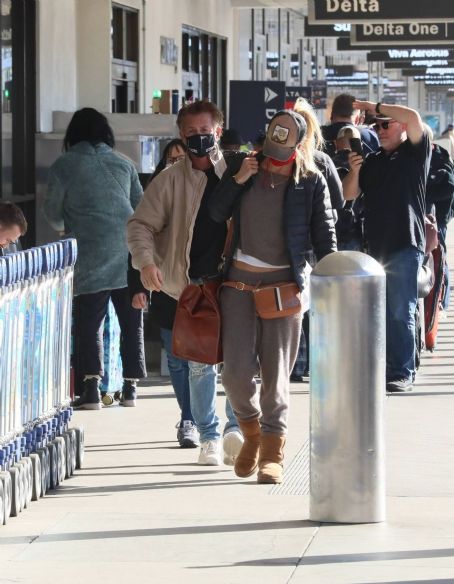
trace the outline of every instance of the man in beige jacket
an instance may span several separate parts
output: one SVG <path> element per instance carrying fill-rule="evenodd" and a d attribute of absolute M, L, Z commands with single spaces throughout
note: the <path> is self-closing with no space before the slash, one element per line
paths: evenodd
<path fill-rule="evenodd" d="M 223 115 L 214 103 L 206 101 L 197 101 L 182 108 L 176 118 L 181 137 L 188 149 L 188 156 L 162 172 L 151 182 L 128 224 L 128 243 L 134 267 L 140 271 L 142 284 L 150 291 L 162 291 L 177 300 L 185 286 L 191 282 L 198 282 L 217 274 L 226 236 L 226 225 L 214 222 L 209 215 L 207 204 L 209 196 L 224 173 L 226 164 L 218 145 L 222 131 Z M 201 447 L 198 463 L 204 465 L 220 465 L 220 422 L 215 410 L 216 390 L 216 368 L 210 365 L 189 362 L 189 379 L 191 410 L 200 435 Z M 241 447 L 243 440 L 231 407 L 227 404 L 226 411 L 228 420 L 224 433 L 224 461 L 232 464 Z"/>

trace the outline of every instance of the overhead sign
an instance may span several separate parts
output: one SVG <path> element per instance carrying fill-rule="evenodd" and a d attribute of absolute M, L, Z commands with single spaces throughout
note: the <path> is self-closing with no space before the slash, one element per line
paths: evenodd
<path fill-rule="evenodd" d="M 407 49 L 390 49 L 386 51 L 370 51 L 367 56 L 367 61 L 388 61 L 409 60 L 407 61 L 426 59 L 454 59 L 454 50 L 444 49 L 417 49 L 415 48 L 411 49 L 405 48 Z"/>
<path fill-rule="evenodd" d="M 417 69 L 431 67 L 429 68 L 437 67 L 441 67 L 452 66 L 454 62 L 453 60 L 441 59 L 436 60 L 424 59 L 420 59 L 422 60 L 406 61 L 406 60 L 390 62 L 391 61 L 384 61 L 384 67 L 388 69 L 393 69 L 412 68 Z"/>
<path fill-rule="evenodd" d="M 304 36 L 317 38 L 324 37 L 350 37 L 351 25 L 347 23 L 339 23 L 324 25 L 325 24 L 310 25 L 306 16 L 304 19 Z"/>
<path fill-rule="evenodd" d="M 326 77 L 326 81 L 329 86 L 364 86 L 368 85 L 369 81 L 369 75 L 367 71 L 355 71 L 347 72 L 349 71 L 342 72 L 342 69 L 338 72 L 335 67 L 334 69 L 329 68 Z"/>
<path fill-rule="evenodd" d="M 442 77 L 438 79 L 425 79 L 425 85 L 430 86 L 452 86 L 453 84 L 453 80 L 448 78 L 448 80 Z M 420 80 L 418 79 L 415 77 L 416 80 Z"/>
<path fill-rule="evenodd" d="M 439 45 L 447 44 L 452 46 L 454 37 L 454 23 L 437 23 L 433 22 L 429 23 L 414 22 L 410 23 L 371 23 L 352 26 L 350 38 L 352 46 L 363 44 L 388 46 L 394 44 L 413 45 L 425 45 L 435 43 Z"/>
<path fill-rule="evenodd" d="M 310 102 L 311 101 L 312 91 L 311 87 L 305 86 L 287 86 L 285 89 L 286 94 L 285 103 L 285 109 L 292 109 L 297 99 L 301 97 L 305 99 Z"/>
<path fill-rule="evenodd" d="M 345 22 L 351 23 L 390 22 L 422 22 L 426 21 L 439 22 L 454 22 L 454 2 L 450 0 L 441 1 L 413 0 L 308 0 L 308 18 L 310 24 L 323 24 Z"/>
<path fill-rule="evenodd" d="M 325 109 L 327 106 L 327 82 L 324 80 L 309 80 L 308 83 L 311 88 L 312 94 L 311 100 L 312 104 L 315 109 Z"/>
<path fill-rule="evenodd" d="M 285 82 L 277 81 L 230 81 L 230 91 L 229 128 L 238 130 L 246 141 L 254 142 L 259 132 L 265 131 L 271 119 L 276 112 L 284 108 L 286 92 Z"/>
<path fill-rule="evenodd" d="M 350 38 L 342 37 L 337 39 L 337 51 L 369 51 L 372 47 L 368 44 L 352 45 Z M 449 46 L 444 44 L 439 45 L 431 43 L 430 46 L 431 49 L 437 49 L 454 48 L 454 38 L 452 38 Z M 401 49 L 402 45 L 390 43 L 387 46 L 387 48 L 392 49 Z M 406 48 L 409 49 L 413 48 L 417 49 L 421 47 L 416 44 L 406 43 Z"/>

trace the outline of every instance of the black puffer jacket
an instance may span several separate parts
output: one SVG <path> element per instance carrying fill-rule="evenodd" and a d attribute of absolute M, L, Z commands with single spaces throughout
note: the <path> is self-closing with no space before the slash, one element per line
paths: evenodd
<path fill-rule="evenodd" d="M 454 201 L 454 164 L 447 150 L 437 144 L 433 144 L 432 154 L 429 173 L 426 188 L 426 213 L 432 213 L 432 206 L 435 206 L 436 216 L 437 222 L 439 227 L 447 225 L 453 215 Z"/>
<path fill-rule="evenodd" d="M 304 270 L 306 262 L 305 255 L 313 249 L 318 260 L 328 254 L 337 250 L 336 237 L 329 193 L 325 180 L 321 175 L 315 174 L 300 180 L 297 185 L 291 178 L 285 194 L 284 230 L 285 238 L 290 259 L 296 282 L 301 290 L 305 287 Z M 229 165 L 220 182 L 212 194 L 209 204 L 210 213 L 214 221 L 222 222 L 232 217 L 234 226 L 232 241 L 227 252 L 226 259 L 223 270 L 226 274 L 230 266 L 234 252 L 238 244 L 240 232 L 240 211 L 241 195 L 251 188 L 255 177 L 251 177 L 244 185 L 238 185 L 232 177 L 238 172 L 245 154 L 239 153 L 229 158 Z M 264 158 L 259 155 L 259 162 Z"/>

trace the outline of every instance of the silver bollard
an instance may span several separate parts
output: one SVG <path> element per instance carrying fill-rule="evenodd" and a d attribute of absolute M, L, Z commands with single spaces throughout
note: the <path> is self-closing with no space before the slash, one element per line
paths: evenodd
<path fill-rule="evenodd" d="M 311 274 L 310 369 L 311 428 L 310 433 L 310 519 L 317 522 L 356 523 L 380 522 L 385 520 L 384 412 L 385 388 L 385 303 L 386 283 L 384 270 L 373 258 L 360 252 L 346 251 L 328 255 L 316 265 Z"/>

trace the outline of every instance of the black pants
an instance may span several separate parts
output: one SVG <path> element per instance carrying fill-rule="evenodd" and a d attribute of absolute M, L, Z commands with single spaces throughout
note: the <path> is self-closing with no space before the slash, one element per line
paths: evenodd
<path fill-rule="evenodd" d="M 85 375 L 104 375 L 104 366 L 103 325 L 107 313 L 109 299 L 111 299 L 117 315 L 121 331 L 120 342 L 120 351 L 124 378 L 140 379 L 146 376 L 143 333 L 143 316 L 142 311 L 132 307 L 127 287 L 119 289 L 102 291 L 96 293 L 79 295 L 74 298 L 74 319 L 75 361 L 78 379 L 83 380 Z"/>

